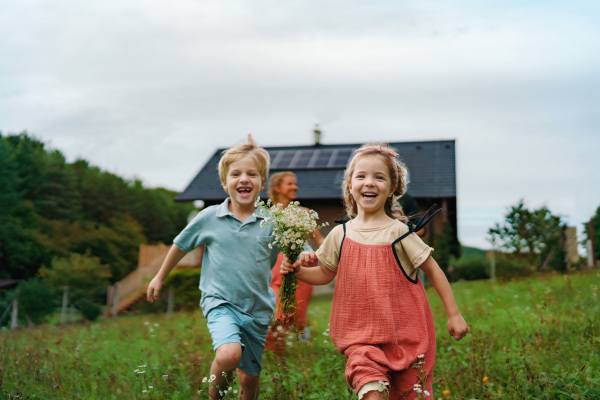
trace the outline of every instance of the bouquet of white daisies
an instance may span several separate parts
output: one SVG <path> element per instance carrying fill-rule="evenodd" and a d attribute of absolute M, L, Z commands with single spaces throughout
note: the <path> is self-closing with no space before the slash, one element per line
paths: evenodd
<path fill-rule="evenodd" d="M 256 206 L 267 211 L 265 218 L 261 222 L 261 226 L 272 225 L 274 240 L 268 247 L 276 246 L 292 263 L 296 261 L 303 250 L 308 239 L 314 232 L 327 224 L 317 225 L 318 214 L 314 211 L 299 207 L 299 201 L 292 202 L 285 208 L 280 204 L 272 205 L 270 200 L 265 203 L 257 197 Z M 286 327 L 294 325 L 298 323 L 296 292 L 298 285 L 295 273 L 290 273 L 283 276 L 283 282 L 279 292 L 279 302 L 276 310 L 274 324 Z"/>

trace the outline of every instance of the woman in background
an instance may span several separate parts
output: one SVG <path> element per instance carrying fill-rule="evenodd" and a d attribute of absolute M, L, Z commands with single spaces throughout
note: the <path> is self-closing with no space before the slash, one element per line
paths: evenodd
<path fill-rule="evenodd" d="M 268 189 L 268 195 L 272 204 L 280 203 L 285 208 L 296 199 L 298 190 L 296 175 L 290 171 L 274 173 L 269 180 Z M 298 318 L 298 330 L 304 333 L 302 340 L 308 339 L 307 316 L 308 307 L 313 291 L 313 286 L 304 282 L 298 281 L 298 287 L 296 291 Z M 278 354 L 282 353 L 284 344 L 283 337 L 277 329 L 280 327 L 275 327 L 275 330 L 270 330 L 267 339 L 266 348 L 271 350 Z M 276 263 L 272 270 L 272 281 L 270 286 L 274 291 L 277 297 L 277 302 L 279 302 L 279 290 L 282 284 L 282 276 L 280 272 L 280 265 L 284 254 L 280 253 Z M 322 244 L 324 239 L 318 230 L 315 230 L 313 240 L 317 248 Z M 281 327 L 285 329 L 290 327 Z"/>

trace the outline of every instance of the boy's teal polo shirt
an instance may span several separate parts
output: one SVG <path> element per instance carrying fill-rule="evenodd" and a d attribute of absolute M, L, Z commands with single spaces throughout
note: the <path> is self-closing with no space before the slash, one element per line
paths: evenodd
<path fill-rule="evenodd" d="M 271 269 L 275 264 L 279 250 L 267 246 L 274 240 L 272 226 L 260 227 L 260 222 L 263 218 L 252 215 L 246 221 L 242 222 L 230 212 L 228 206 L 230 200 L 228 197 L 222 204 L 208 207 L 200 212 L 174 240 L 174 244 L 183 251 L 189 252 L 201 245 L 206 244 L 202 265 L 199 287 L 202 293 L 200 304 L 205 318 L 210 310 L 223 303 L 227 303 L 265 324 L 269 324 L 275 305 L 275 294 L 269 287 L 271 280 Z"/>

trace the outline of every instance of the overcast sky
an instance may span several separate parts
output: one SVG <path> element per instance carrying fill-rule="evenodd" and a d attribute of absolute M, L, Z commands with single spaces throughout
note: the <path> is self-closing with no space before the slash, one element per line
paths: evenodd
<path fill-rule="evenodd" d="M 496 222 L 501 222 L 509 207 L 524 198 L 529 208 L 547 207 L 580 229 L 600 204 L 600 50 L 600 3 L 592 1 L 381 1 L 321 0 L 317 1 L 153 0 L 1 0 L 0 11 L 0 131 L 5 135 L 26 130 L 73 161 L 78 158 L 128 179 L 139 178 L 149 187 L 162 186 L 181 192 L 216 148 L 232 146 L 250 132 L 264 146 L 312 144 L 312 126 L 319 122 L 324 134 L 322 143 L 456 139 L 459 236 L 462 244 L 487 248 L 486 231 Z"/>

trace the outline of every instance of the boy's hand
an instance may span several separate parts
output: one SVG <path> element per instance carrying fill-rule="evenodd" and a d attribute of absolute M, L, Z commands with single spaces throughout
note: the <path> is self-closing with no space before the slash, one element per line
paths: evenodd
<path fill-rule="evenodd" d="M 465 337 L 468 332 L 468 328 L 467 324 L 462 315 L 458 314 L 458 315 L 448 319 L 448 329 L 451 336 L 453 336 L 456 340 L 460 340 Z"/>
<path fill-rule="evenodd" d="M 283 259 L 283 260 L 280 266 L 280 273 L 283 275 L 293 272 L 298 268 L 300 267 L 299 261 L 295 261 L 297 262 L 293 264 L 290 263 L 289 257 L 288 259 L 284 254 Z"/>
<path fill-rule="evenodd" d="M 146 295 L 147 295 L 147 301 L 151 302 L 151 303 L 155 300 L 153 299 L 158 299 L 159 293 L 162 287 L 162 281 L 156 278 L 153 278 L 148 287 Z"/>

